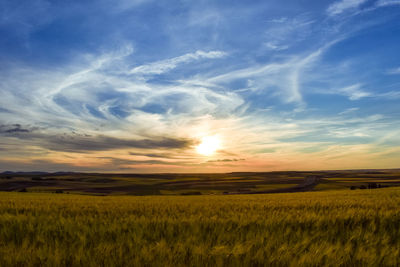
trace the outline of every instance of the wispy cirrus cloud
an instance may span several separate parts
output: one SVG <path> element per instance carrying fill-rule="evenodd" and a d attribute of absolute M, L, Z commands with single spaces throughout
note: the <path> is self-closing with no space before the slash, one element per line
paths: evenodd
<path fill-rule="evenodd" d="M 306 14 L 302 14 L 292 18 L 284 17 L 277 19 L 272 19 L 267 22 L 267 28 L 265 32 L 265 41 L 263 47 L 269 50 L 277 51 L 281 51 L 286 50 L 294 46 L 305 39 L 311 34 L 313 30 L 312 26 L 315 21 Z"/>
<path fill-rule="evenodd" d="M 280 51 L 285 50 L 289 48 L 289 45 L 280 45 L 280 44 L 276 42 L 270 42 L 272 41 L 268 42 L 264 43 L 264 44 L 266 48 L 271 50 Z"/>
<path fill-rule="evenodd" d="M 400 0 L 380 0 L 373 2 L 366 0 L 341 0 L 332 4 L 328 7 L 326 11 L 329 16 L 332 17 L 338 16 L 342 14 L 348 13 L 352 16 L 363 14 L 375 11 L 377 9 L 390 6 L 400 5 Z M 364 4 L 366 7 L 362 8 Z"/>
<path fill-rule="evenodd" d="M 338 89 L 338 92 L 343 94 L 349 97 L 350 100 L 359 100 L 359 99 L 367 97 L 372 96 L 371 93 L 362 90 L 362 84 L 358 83 L 353 85 Z"/>
<path fill-rule="evenodd" d="M 134 112 L 146 112 L 147 106 L 153 106 L 156 114 L 158 105 L 159 112 L 163 113 L 169 110 L 173 112 L 183 111 L 187 113 L 230 109 L 229 103 L 232 103 L 232 109 L 241 104 L 240 98 L 232 92 L 216 92 L 206 87 L 192 87 L 178 81 L 173 84 L 161 84 L 144 81 L 140 78 L 126 76 L 130 67 L 124 63 L 126 57 L 130 56 L 134 50 L 130 45 L 116 52 L 106 53 L 95 58 L 87 57 L 89 61 L 84 68 L 78 67 L 77 71 L 59 71 L 49 72 L 14 69 L 2 81 L 3 86 L 1 103 L 4 108 L 19 113 L 26 110 L 18 110 L 17 105 L 27 105 L 23 102 L 30 103 L 31 107 L 29 111 L 35 113 L 38 120 L 45 117 L 49 117 L 49 110 L 56 117 L 60 114 L 64 114 L 62 119 L 71 120 L 64 125 L 70 125 L 71 121 L 84 117 L 87 123 L 97 123 L 101 120 L 110 120 L 117 124 L 120 117 L 127 117 Z M 226 53 L 219 51 L 204 52 L 198 51 L 168 60 L 160 61 L 135 67 L 135 73 L 143 75 L 155 75 L 175 67 L 181 64 L 204 58 L 209 59 L 221 58 Z M 40 95 L 40 102 L 35 98 L 24 99 L 19 96 L 25 91 L 26 83 L 30 84 L 29 90 L 31 95 Z M 226 105 L 219 105 L 220 101 Z M 45 77 L 53 77 L 46 80 Z"/>
<path fill-rule="evenodd" d="M 359 110 L 359 108 L 357 107 L 352 107 L 354 108 L 349 108 L 339 113 L 339 115 L 343 115 L 355 112 Z"/>
<path fill-rule="evenodd" d="M 11 145 L 14 140 L 20 140 L 22 146 L 34 146 L 48 151 L 82 153 L 97 151 L 110 151 L 131 149 L 149 150 L 148 155 L 160 153 L 155 150 L 191 149 L 195 141 L 186 131 L 179 132 L 179 121 L 183 124 L 189 124 L 205 114 L 213 113 L 215 117 L 221 114 L 229 114 L 243 103 L 242 99 L 233 92 L 225 91 L 219 92 L 207 87 L 188 84 L 179 80 L 169 84 L 160 84 L 127 75 L 131 69 L 126 60 L 134 51 L 130 45 L 113 52 L 106 53 L 96 57 L 84 56 L 78 66 L 68 67 L 68 71 L 48 71 L 44 72 L 17 68 L 9 70 L 11 75 L 2 80 L 1 103 L 8 112 L 7 120 L 16 122 L 1 125 L 0 132 Z M 141 74 L 154 75 L 183 63 L 187 63 L 201 59 L 216 59 L 224 56 L 224 52 L 206 52 L 198 51 L 172 59 L 143 65 Z M 26 83 L 29 84 L 29 98 L 23 98 Z M 149 68 L 157 67 L 158 71 L 144 71 Z M 40 129 L 24 126 L 20 125 L 34 125 Z M 20 104 L 27 107 L 20 110 Z M 159 66 L 167 64 L 167 68 Z"/>
<path fill-rule="evenodd" d="M 125 12 L 131 9 L 144 4 L 150 3 L 153 1 L 151 0 L 116 0 L 118 1 L 114 1 L 111 3 L 104 1 L 104 2 L 108 8 L 110 8 L 115 12 L 119 12 L 117 13 L 124 12 Z"/>
<path fill-rule="evenodd" d="M 326 10 L 329 16 L 334 16 L 339 15 L 347 11 L 355 10 L 356 9 L 361 5 L 367 2 L 367 0 L 341 0 L 335 2 L 328 7 L 327 10 Z"/>
<path fill-rule="evenodd" d="M 242 80 L 247 81 L 247 86 L 242 87 L 237 91 L 270 91 L 272 97 L 278 97 L 285 103 L 293 103 L 303 105 L 303 101 L 302 88 L 301 84 L 303 79 L 308 76 L 307 73 L 311 70 L 313 66 L 329 48 L 341 40 L 341 38 L 325 43 L 315 50 L 306 54 L 288 57 L 283 61 L 270 63 L 263 65 L 256 66 L 248 68 L 240 69 L 229 72 L 213 77 L 208 78 L 207 81 L 212 84 L 228 86 L 233 83 Z"/>
<path fill-rule="evenodd" d="M 171 70 L 176 68 L 178 65 L 183 64 L 202 59 L 212 59 L 221 58 L 227 55 L 227 53 L 222 51 L 213 51 L 205 52 L 200 50 L 193 53 L 189 53 L 181 56 L 169 59 L 159 61 L 144 65 L 139 66 L 134 68 L 130 71 L 130 74 L 134 74 L 151 75 L 164 73 Z"/>
<path fill-rule="evenodd" d="M 393 68 L 386 71 L 386 74 L 393 75 L 399 75 L 400 73 L 400 67 L 396 67 L 398 68 Z"/>
<path fill-rule="evenodd" d="M 291 5 L 290 10 L 271 1 L 255 3 L 202 1 L 196 3 L 186 2 L 129 1 L 122 0 L 115 2 L 101 1 L 94 3 L 76 1 L 61 10 L 59 4 L 36 0 L 13 13 L 17 6 L 8 1 L 0 24 L 7 38 L 0 42 L 0 71 L 0 157 L 8 159 L 0 161 L 0 168 L 11 167 L 86 170 L 157 171 L 204 171 L 267 170 L 293 168 L 330 168 L 352 166 L 386 166 L 394 163 L 385 153 L 397 153 L 388 148 L 398 146 L 398 92 L 397 69 L 392 69 L 384 59 L 396 59 L 395 47 L 390 51 L 390 45 L 398 41 L 388 30 L 397 27 L 397 13 L 392 10 L 398 1 L 391 0 L 365 1 L 360 0 L 334 1 L 328 8 L 323 4 Z M 207 134 L 221 136 L 222 149 L 209 158 L 196 154 L 194 147 Z M 385 49 L 369 49 L 376 46 L 376 30 L 386 33 Z M 24 39 L 27 45 L 22 49 L 13 38 Z M 378 16 L 373 12 L 383 12 L 385 16 Z"/>
<path fill-rule="evenodd" d="M 381 7 L 395 5 L 400 5 L 400 1 L 398 0 L 379 0 L 376 2 L 376 6 Z"/>

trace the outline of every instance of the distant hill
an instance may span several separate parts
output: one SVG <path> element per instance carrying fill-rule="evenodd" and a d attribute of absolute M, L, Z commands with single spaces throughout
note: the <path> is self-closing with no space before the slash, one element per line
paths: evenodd
<path fill-rule="evenodd" d="M 10 171 L 6 171 L 1 173 L 0 174 L 5 175 L 42 175 L 49 174 L 49 172 L 31 171 L 33 172 L 18 172 Z"/>

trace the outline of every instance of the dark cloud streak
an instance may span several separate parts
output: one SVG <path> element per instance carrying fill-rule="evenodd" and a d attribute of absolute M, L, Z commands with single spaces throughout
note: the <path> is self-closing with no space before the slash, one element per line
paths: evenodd
<path fill-rule="evenodd" d="M 212 160 L 206 161 L 210 163 L 219 162 L 234 162 L 239 161 L 243 161 L 246 159 L 220 159 L 216 160 Z"/>
<path fill-rule="evenodd" d="M 1 125 L 0 126 L 0 134 L 5 134 L 22 133 L 27 133 L 31 131 L 31 130 L 23 128 L 22 128 L 20 124 L 5 125 L 3 124 Z"/>
<path fill-rule="evenodd" d="M 125 159 L 110 157 L 99 157 L 99 159 L 106 159 L 111 161 L 113 165 L 119 166 L 122 165 L 140 165 L 144 164 L 155 165 L 178 165 L 182 163 L 183 162 L 170 162 L 159 160 L 133 160 Z"/>
<path fill-rule="evenodd" d="M 151 158 L 155 158 L 172 159 L 181 159 L 183 155 L 182 153 L 176 154 L 178 153 L 152 153 L 134 152 L 130 152 L 129 155 L 134 156 L 143 156 Z M 191 159 L 194 158 L 188 155 L 184 155 L 184 158 L 187 159 Z"/>
<path fill-rule="evenodd" d="M 150 137 L 142 139 L 127 139 L 102 135 L 93 135 L 70 133 L 72 134 L 57 134 L 40 131 L 36 128 L 23 127 L 18 124 L 14 124 L 10 125 L 0 125 L 0 135 L 7 137 L 11 137 L 26 141 L 30 144 L 54 151 L 73 152 L 100 151 L 105 151 L 119 149 L 127 149 L 131 148 L 140 149 L 183 149 L 192 145 L 193 141 L 188 139 L 168 137 Z"/>
<path fill-rule="evenodd" d="M 0 107 L 0 113 L 11 113 L 11 111 L 7 109 Z"/>
<path fill-rule="evenodd" d="M 103 135 L 87 137 L 88 136 L 73 136 L 65 135 L 59 136 L 56 135 L 48 137 L 42 145 L 48 149 L 60 151 L 74 151 L 78 152 L 85 151 L 103 151 L 128 148 L 147 149 L 157 149 L 161 148 L 168 149 L 181 149 L 187 147 L 191 144 L 191 141 L 185 139 L 181 139 L 165 137 L 150 139 L 144 139 L 140 140 L 134 139 L 122 139 L 114 137 L 104 136 Z"/>

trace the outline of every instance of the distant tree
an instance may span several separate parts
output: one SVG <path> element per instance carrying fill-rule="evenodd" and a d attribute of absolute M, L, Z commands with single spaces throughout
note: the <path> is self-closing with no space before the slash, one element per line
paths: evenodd
<path fill-rule="evenodd" d="M 377 184 L 375 183 L 368 183 L 368 189 L 374 189 L 378 188 Z"/>
<path fill-rule="evenodd" d="M 59 189 L 58 189 L 54 192 L 57 193 L 64 193 L 63 190 Z"/>
<path fill-rule="evenodd" d="M 27 192 L 27 189 L 25 188 L 23 188 L 18 191 L 19 192 Z"/>
<path fill-rule="evenodd" d="M 350 190 L 356 190 L 356 186 L 352 186 L 351 185 Z"/>
<path fill-rule="evenodd" d="M 32 177 L 31 180 L 34 181 L 39 181 L 44 180 L 40 177 Z"/>
<path fill-rule="evenodd" d="M 366 189 L 367 187 L 364 185 L 362 185 L 358 188 L 362 189 Z"/>

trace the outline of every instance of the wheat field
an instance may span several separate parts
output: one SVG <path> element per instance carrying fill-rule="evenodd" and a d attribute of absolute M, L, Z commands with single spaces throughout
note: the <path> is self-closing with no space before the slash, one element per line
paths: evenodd
<path fill-rule="evenodd" d="M 253 195 L 168 196 L 90 196 L 66 194 L 0 192 L 0 266 L 272 266 L 395 266 L 400 264 L 400 188 L 386 188 L 373 190 L 347 190 L 323 192 Z"/>

